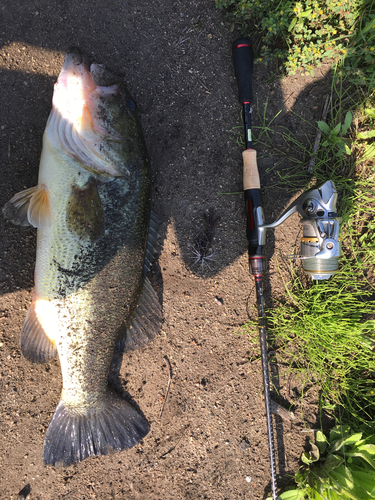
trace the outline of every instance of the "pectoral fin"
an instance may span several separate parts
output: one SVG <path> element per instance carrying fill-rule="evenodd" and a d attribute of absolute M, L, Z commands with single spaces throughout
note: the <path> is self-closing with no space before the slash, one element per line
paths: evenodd
<path fill-rule="evenodd" d="M 3 213 L 6 218 L 15 224 L 23 226 L 31 225 L 35 227 L 45 227 L 49 225 L 51 221 L 51 216 L 48 192 L 46 187 L 43 183 L 40 187 L 36 186 L 22 191 L 13 196 L 13 197 L 3 208 Z"/>
<path fill-rule="evenodd" d="M 57 351 L 55 342 L 53 336 L 58 326 L 58 322 L 56 310 L 51 302 L 45 300 L 35 299 L 32 303 L 27 313 L 21 333 L 21 351 L 24 357 L 29 361 L 35 363 L 49 363 L 55 356 Z"/>
<path fill-rule="evenodd" d="M 97 188 L 96 182 L 92 177 L 85 186 L 81 187 L 73 185 L 71 195 L 69 201 L 67 215 L 67 223 L 70 231 L 83 240 L 95 241 L 100 237 L 104 235 L 105 223 L 105 218 L 103 206 Z"/>

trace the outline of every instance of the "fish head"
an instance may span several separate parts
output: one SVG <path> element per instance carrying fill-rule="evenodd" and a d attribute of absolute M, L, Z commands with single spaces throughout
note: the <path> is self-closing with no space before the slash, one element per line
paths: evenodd
<path fill-rule="evenodd" d="M 110 135 L 108 130 L 102 124 L 97 112 L 97 101 L 104 98 L 118 93 L 119 83 L 109 86 L 101 86 L 96 84 L 90 72 L 87 58 L 81 50 L 77 48 L 72 48 L 66 53 L 64 63 L 57 81 L 54 88 L 53 101 L 53 106 L 59 111 L 63 118 L 72 123 L 78 133 L 83 134 L 87 136 L 92 135 L 91 139 L 95 140 L 95 132 L 103 137 Z"/>
<path fill-rule="evenodd" d="M 141 136 L 139 120 L 136 114 L 134 102 L 131 98 L 121 78 L 114 75 L 100 65 L 96 64 L 89 65 L 87 58 L 79 48 L 71 48 L 66 54 L 63 66 L 54 88 L 52 111 L 47 126 L 45 135 L 46 140 L 50 139 L 56 150 L 60 150 L 76 160 L 89 169 L 92 173 L 111 178 L 121 176 L 128 176 L 131 172 L 126 164 L 127 160 L 124 155 L 128 151 L 134 150 L 134 146 L 124 148 L 124 144 L 130 141 L 136 141 Z"/>

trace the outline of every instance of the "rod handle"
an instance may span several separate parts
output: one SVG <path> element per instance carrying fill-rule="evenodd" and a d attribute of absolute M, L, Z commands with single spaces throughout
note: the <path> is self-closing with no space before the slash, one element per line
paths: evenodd
<path fill-rule="evenodd" d="M 250 40 L 246 38 L 242 38 L 233 42 L 232 49 L 233 63 L 239 91 L 239 98 L 240 104 L 244 104 L 246 102 L 252 102 L 252 84 L 253 62 L 253 53 L 252 44 Z"/>
<path fill-rule="evenodd" d="M 260 182 L 259 173 L 257 165 L 257 154 L 256 150 L 252 149 L 248 149 L 242 152 L 243 160 L 243 180 L 244 190 L 253 189 L 260 189 Z"/>

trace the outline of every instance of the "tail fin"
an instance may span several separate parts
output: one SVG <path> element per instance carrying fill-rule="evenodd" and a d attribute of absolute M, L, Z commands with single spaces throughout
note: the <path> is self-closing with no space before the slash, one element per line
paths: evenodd
<path fill-rule="evenodd" d="M 149 426 L 146 420 L 128 403 L 115 394 L 108 392 L 108 397 L 100 407 L 92 410 L 83 415 L 68 410 L 64 405 L 62 400 L 59 402 L 46 433 L 43 451 L 43 460 L 46 465 L 53 465 L 59 467 L 65 467 L 71 464 L 79 462 L 90 456 L 105 455 L 131 448 L 139 442 L 149 431 Z"/>

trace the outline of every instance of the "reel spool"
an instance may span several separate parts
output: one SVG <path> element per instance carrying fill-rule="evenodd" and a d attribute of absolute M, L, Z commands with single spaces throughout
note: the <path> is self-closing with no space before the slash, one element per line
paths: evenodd
<path fill-rule="evenodd" d="M 340 220 L 336 217 L 335 219 L 314 221 L 302 219 L 303 231 L 303 235 L 301 239 L 301 245 L 300 258 L 303 259 L 303 270 L 315 280 L 321 280 L 328 279 L 338 271 L 339 259 L 341 255 L 341 243 L 338 237 Z M 318 231 L 319 236 L 316 236 L 316 231 Z M 313 226 L 316 222 L 316 228 Z"/>

